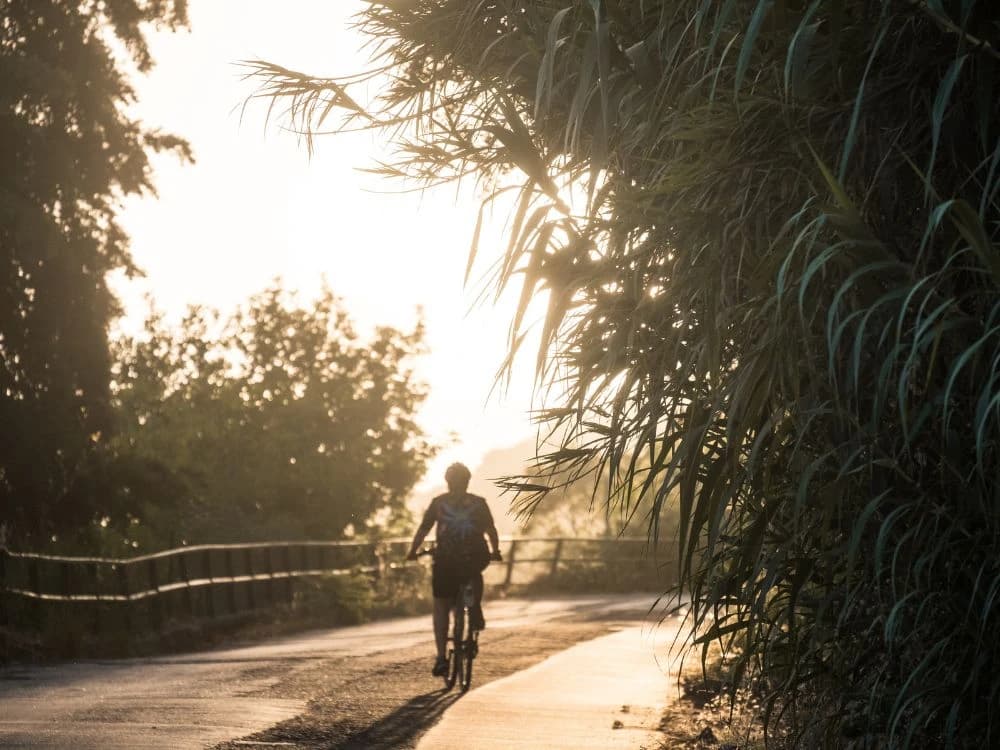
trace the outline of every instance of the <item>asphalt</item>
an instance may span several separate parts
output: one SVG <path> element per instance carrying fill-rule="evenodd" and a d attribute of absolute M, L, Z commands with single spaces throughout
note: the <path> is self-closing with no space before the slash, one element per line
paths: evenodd
<path fill-rule="evenodd" d="M 362 626 L 313 631 L 243 647 L 143 659 L 77 662 L 52 666 L 13 667 L 0 670 L 0 748 L 32 748 L 88 750 L 127 748 L 184 750 L 205 747 L 251 734 L 304 712 L 306 700 L 267 697 L 267 687 L 275 685 L 288 670 L 335 656 L 366 655 L 404 646 L 426 644 L 429 639 L 428 617 L 391 620 Z M 591 617 L 616 612 L 636 613 L 649 606 L 649 596 L 594 596 L 528 600 L 511 599 L 491 602 L 488 610 L 490 629 L 513 628 L 565 617 Z M 477 700 L 478 692 L 473 690 L 444 714 Z M 607 657 L 610 664 L 623 663 L 618 652 Z M 605 690 L 610 696 L 619 686 L 611 685 Z M 598 688 L 588 686 L 585 695 Z"/>
<path fill-rule="evenodd" d="M 662 735 L 657 728 L 677 677 L 672 664 L 658 661 L 657 656 L 666 653 L 679 621 L 670 619 L 657 627 L 646 625 L 629 628 L 573 646 L 528 669 L 469 692 L 445 712 L 441 721 L 424 735 L 416 750 L 538 750 L 652 750 L 661 746 Z"/>

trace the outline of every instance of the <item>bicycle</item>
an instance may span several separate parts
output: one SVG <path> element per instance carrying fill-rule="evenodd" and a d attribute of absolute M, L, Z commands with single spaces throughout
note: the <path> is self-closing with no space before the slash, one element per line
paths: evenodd
<path fill-rule="evenodd" d="M 471 683 L 474 660 L 478 654 L 478 642 L 479 630 L 472 626 L 471 610 L 476 602 L 473 582 L 471 578 L 460 585 L 452 607 L 453 619 L 452 633 L 448 638 L 449 646 L 446 655 L 448 666 L 444 676 L 445 688 L 450 690 L 458 683 L 462 692 L 468 691 Z M 427 548 L 417 553 L 418 558 L 424 555 L 433 557 L 436 551 L 434 548 Z M 466 632 L 466 623 L 470 624 Z"/>

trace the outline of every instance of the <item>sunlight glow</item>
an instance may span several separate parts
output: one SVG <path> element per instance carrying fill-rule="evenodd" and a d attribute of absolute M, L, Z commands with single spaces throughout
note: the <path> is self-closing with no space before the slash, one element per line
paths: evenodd
<path fill-rule="evenodd" d="M 383 154 L 383 146 L 372 134 L 358 133 L 318 138 L 312 159 L 295 136 L 272 125 L 265 131 L 265 108 L 241 106 L 253 85 L 241 80 L 237 62 L 258 57 L 319 75 L 342 74 L 364 68 L 366 57 L 348 19 L 363 3 L 297 0 L 276 5 L 262 0 L 191 0 L 191 31 L 149 33 L 156 67 L 149 76 L 136 78 L 137 114 L 147 123 L 190 140 L 197 164 L 183 166 L 167 156 L 153 158 L 158 195 L 125 200 L 122 223 L 131 236 L 133 257 L 146 276 L 112 281 L 127 310 L 119 329 L 134 333 L 148 307 L 143 295 L 150 295 L 169 320 L 179 320 L 188 304 L 210 305 L 227 313 L 278 276 L 305 299 L 318 293 L 324 277 L 365 336 L 379 324 L 412 330 L 422 310 L 429 353 L 417 363 L 417 372 L 431 387 L 419 420 L 435 441 L 449 446 L 432 465 L 422 487 L 436 486 L 446 464 L 460 459 L 474 468 L 487 451 L 520 442 L 532 434 L 529 417 L 535 345 L 528 341 L 510 382 L 487 398 L 506 351 L 509 323 L 516 305 L 517 289 L 508 290 L 494 305 L 472 305 L 480 287 L 462 288 L 468 249 L 480 199 L 470 185 L 399 194 L 404 186 L 358 172 Z M 483 256 L 499 253 L 502 210 L 483 232 Z"/>

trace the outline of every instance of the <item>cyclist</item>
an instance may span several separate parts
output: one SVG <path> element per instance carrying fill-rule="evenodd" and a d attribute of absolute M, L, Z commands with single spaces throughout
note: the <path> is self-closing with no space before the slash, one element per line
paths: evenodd
<path fill-rule="evenodd" d="M 450 611 L 461 585 L 471 579 L 474 585 L 476 603 L 470 612 L 471 626 L 480 630 L 486 627 L 481 605 L 483 590 L 482 572 L 491 560 L 501 560 L 498 535 L 491 512 L 484 498 L 467 492 L 472 472 L 462 463 L 454 463 L 445 471 L 448 492 L 433 498 L 416 532 L 406 559 L 415 561 L 417 551 L 432 527 L 436 524 L 436 548 L 432 569 L 432 588 L 434 599 L 433 622 L 437 656 L 432 672 L 437 677 L 447 672 L 446 647 Z M 490 548 L 486 543 L 484 536 L 489 538 Z"/>

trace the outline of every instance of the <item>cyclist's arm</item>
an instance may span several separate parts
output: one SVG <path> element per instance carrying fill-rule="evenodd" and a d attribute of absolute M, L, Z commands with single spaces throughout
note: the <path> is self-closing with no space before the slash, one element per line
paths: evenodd
<path fill-rule="evenodd" d="M 491 512 L 487 503 L 483 500 L 482 504 L 485 512 L 485 517 L 488 522 L 485 532 L 491 546 L 493 557 L 500 558 L 500 549 L 498 533 Z"/>
<path fill-rule="evenodd" d="M 411 547 L 407 555 L 407 559 L 416 559 L 416 553 L 433 526 L 435 522 L 436 514 L 434 513 L 435 505 L 433 500 L 425 513 L 422 521 L 416 532 L 412 542 Z"/>
<path fill-rule="evenodd" d="M 489 528 L 486 533 L 493 552 L 493 556 L 499 556 L 500 552 L 500 547 L 498 533 L 495 525 Z"/>

